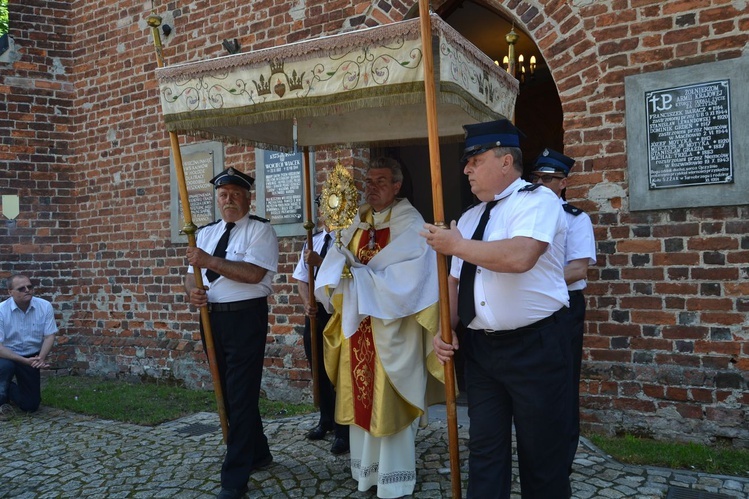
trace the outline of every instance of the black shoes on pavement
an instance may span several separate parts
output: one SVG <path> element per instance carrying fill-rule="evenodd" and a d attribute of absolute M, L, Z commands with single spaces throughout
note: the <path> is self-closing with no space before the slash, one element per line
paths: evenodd
<path fill-rule="evenodd" d="M 313 428 L 306 434 L 306 438 L 310 440 L 322 440 L 330 430 L 325 428 L 321 425 L 317 425 L 317 426 Z"/>
<path fill-rule="evenodd" d="M 222 488 L 220 492 L 217 496 L 217 499 L 241 499 L 245 497 L 249 489 L 245 487 L 241 489 L 234 489 Z"/>
<path fill-rule="evenodd" d="M 251 471 L 263 470 L 269 466 L 273 461 L 273 457 L 271 453 L 268 453 L 266 456 L 253 462 Z"/>
<path fill-rule="evenodd" d="M 349 451 L 349 444 L 348 440 L 340 437 L 335 437 L 331 447 L 331 453 L 335 455 L 343 454 Z M 322 440 L 330 432 L 334 430 L 330 429 L 327 429 L 323 426 L 318 424 L 318 425 L 307 432 L 306 438 L 310 440 Z"/>
<path fill-rule="evenodd" d="M 336 437 L 333 441 L 331 448 L 331 454 L 338 455 L 343 454 L 349 452 L 349 442 L 341 437 Z"/>

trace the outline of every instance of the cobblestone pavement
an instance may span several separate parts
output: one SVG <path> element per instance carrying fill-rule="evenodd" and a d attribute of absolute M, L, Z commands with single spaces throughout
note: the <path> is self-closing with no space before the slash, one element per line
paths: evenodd
<path fill-rule="evenodd" d="M 219 473 L 224 451 L 217 414 L 200 413 L 154 427 L 146 427 L 97 419 L 68 412 L 43 407 L 35 415 L 17 415 L 9 421 L 0 421 L 0 498 L 213 498 L 220 489 Z M 348 472 L 348 455 L 335 457 L 329 453 L 330 439 L 312 443 L 304 438 L 304 433 L 316 423 L 316 414 L 266 421 L 265 425 L 274 458 L 272 466 L 252 474 L 249 497 L 298 498 L 374 498 L 374 491 L 358 492 Z M 665 498 L 671 486 L 736 498 L 749 498 L 749 479 L 626 465 L 613 461 L 584 439 L 578 450 L 572 485 L 574 498 Z M 413 498 L 451 497 L 446 422 L 437 408 L 428 427 L 419 431 L 417 438 L 417 484 Z M 464 497 L 466 481 L 467 433 L 466 418 L 458 414 Z M 678 495 L 691 498 L 724 496 Z"/>

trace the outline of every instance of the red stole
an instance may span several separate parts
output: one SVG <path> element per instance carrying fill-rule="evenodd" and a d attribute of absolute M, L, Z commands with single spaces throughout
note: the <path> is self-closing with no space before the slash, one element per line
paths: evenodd
<path fill-rule="evenodd" d="M 360 324 L 357 330 L 349 341 L 354 408 L 354 423 L 369 432 L 373 406 L 373 397 L 375 382 L 375 357 L 376 353 L 371 324 L 371 317 L 367 316 Z M 385 228 L 377 230 L 373 229 L 363 230 L 356 249 L 356 256 L 360 262 L 366 265 L 382 248 L 388 244 L 390 237 L 390 228 Z"/>

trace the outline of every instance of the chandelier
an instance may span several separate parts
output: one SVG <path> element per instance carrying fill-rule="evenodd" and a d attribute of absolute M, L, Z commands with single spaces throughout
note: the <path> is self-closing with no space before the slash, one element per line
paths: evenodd
<path fill-rule="evenodd" d="M 515 52 L 515 45 L 520 36 L 515 32 L 513 22 L 512 30 L 504 37 L 508 45 L 508 55 L 503 57 L 502 65 L 507 72 L 520 81 L 520 83 L 524 83 L 526 78 L 526 73 L 533 77 L 536 70 L 536 57 L 532 54 L 526 67 L 525 58 L 523 54 L 519 54 L 516 59 Z M 499 61 L 495 60 L 495 64 L 499 65 Z"/>

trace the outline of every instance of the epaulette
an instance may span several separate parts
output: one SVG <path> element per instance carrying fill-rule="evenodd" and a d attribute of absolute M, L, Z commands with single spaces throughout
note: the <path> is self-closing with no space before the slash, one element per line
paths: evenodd
<path fill-rule="evenodd" d="M 270 221 L 270 220 L 254 215 L 249 215 L 249 218 L 253 220 L 256 220 L 265 223 L 269 223 Z"/>
<path fill-rule="evenodd" d="M 574 216 L 578 216 L 584 212 L 583 210 L 568 203 L 564 203 L 563 206 L 564 211 Z"/>
<path fill-rule="evenodd" d="M 461 216 L 473 208 L 481 204 L 481 201 L 476 201 L 476 202 L 472 204 L 467 207 L 461 212 Z"/>
<path fill-rule="evenodd" d="M 535 190 L 543 184 L 540 183 L 536 183 L 538 184 L 529 184 L 519 189 L 518 192 L 531 192 Z"/>
<path fill-rule="evenodd" d="M 206 227 L 208 227 L 219 223 L 222 220 L 216 220 L 216 221 L 206 224 L 197 228 L 196 230 L 200 230 Z"/>

